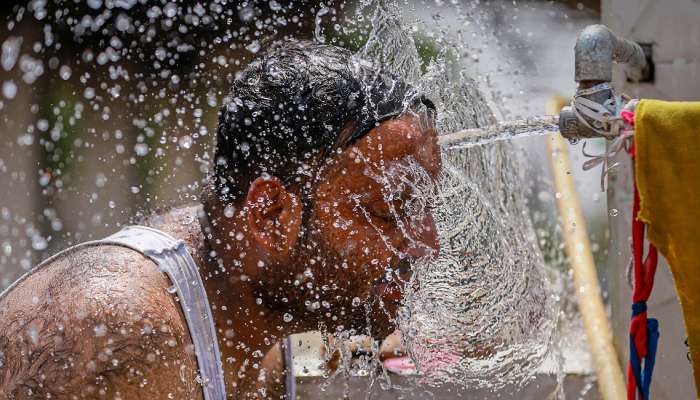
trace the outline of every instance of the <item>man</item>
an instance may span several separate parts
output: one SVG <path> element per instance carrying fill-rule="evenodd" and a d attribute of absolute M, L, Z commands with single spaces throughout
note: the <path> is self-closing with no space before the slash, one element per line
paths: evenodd
<path fill-rule="evenodd" d="M 131 227 L 103 241 L 79 246 L 52 257 L 0 296 L 0 398 L 108 399 L 210 398 L 281 398 L 284 377 L 273 367 L 281 357 L 272 347 L 288 335 L 324 326 L 331 331 L 349 329 L 381 338 L 393 330 L 392 322 L 412 259 L 434 255 L 438 248 L 432 215 L 408 207 L 414 195 L 412 183 L 419 179 L 435 180 L 440 169 L 440 155 L 432 122 L 432 105 L 399 80 L 357 61 L 345 49 L 306 42 L 290 42 L 271 48 L 243 70 L 220 114 L 214 171 L 202 196 L 202 204 L 175 209 L 144 222 L 151 228 Z"/>

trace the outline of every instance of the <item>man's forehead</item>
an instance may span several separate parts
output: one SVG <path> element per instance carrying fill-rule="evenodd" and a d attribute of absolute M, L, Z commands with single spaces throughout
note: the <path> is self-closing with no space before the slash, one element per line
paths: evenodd
<path fill-rule="evenodd" d="M 440 168 L 440 153 L 437 146 L 436 133 L 430 124 L 426 125 L 419 114 L 407 113 L 397 118 L 385 121 L 368 133 L 365 137 L 353 144 L 349 150 L 351 158 L 356 158 L 360 160 L 382 169 L 389 168 L 392 164 L 405 162 L 411 160 L 416 162 L 428 171 L 432 175 L 436 175 Z"/>

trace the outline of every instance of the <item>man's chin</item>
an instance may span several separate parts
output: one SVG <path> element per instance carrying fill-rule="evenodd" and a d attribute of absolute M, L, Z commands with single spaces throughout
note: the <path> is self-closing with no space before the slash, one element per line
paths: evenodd
<path fill-rule="evenodd" d="M 347 311 L 341 315 L 335 314 L 331 315 L 317 312 L 308 318 L 316 320 L 332 332 L 337 330 L 350 331 L 354 334 L 367 335 L 377 339 L 382 339 L 396 330 L 396 320 L 402 299 L 402 288 L 396 283 L 381 282 L 372 286 L 363 294 L 353 297 L 363 299 L 361 302 L 341 307 Z"/>
<path fill-rule="evenodd" d="M 376 322 L 373 326 L 370 333 L 372 338 L 380 342 L 384 340 L 385 338 L 396 330 L 396 326 L 394 321 L 383 323 Z"/>
<path fill-rule="evenodd" d="M 372 303 L 370 320 L 371 322 L 371 334 L 375 339 L 382 340 L 396 330 L 396 319 L 402 300 L 402 287 L 397 283 L 379 283 L 374 288 L 374 294 Z"/>

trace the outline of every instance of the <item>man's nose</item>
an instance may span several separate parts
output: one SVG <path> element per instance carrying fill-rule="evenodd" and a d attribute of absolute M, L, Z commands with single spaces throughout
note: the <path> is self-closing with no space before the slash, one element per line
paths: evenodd
<path fill-rule="evenodd" d="M 409 256 L 415 258 L 426 257 L 435 258 L 438 256 L 440 248 L 435 222 L 432 214 L 425 215 L 421 221 L 411 228 L 409 232 L 410 238 L 406 238 L 406 247 L 403 251 Z"/>

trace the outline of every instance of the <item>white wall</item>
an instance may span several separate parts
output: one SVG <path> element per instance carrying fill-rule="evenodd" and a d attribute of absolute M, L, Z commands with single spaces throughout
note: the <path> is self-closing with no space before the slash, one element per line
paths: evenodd
<path fill-rule="evenodd" d="M 615 70 L 615 85 L 623 92 L 635 97 L 674 100 L 700 100 L 700 2 L 693 0 L 602 0 L 602 22 L 621 35 L 641 43 L 653 43 L 653 55 L 657 77 L 653 83 L 633 84 L 624 81 L 621 67 Z M 658 270 L 653 293 L 649 303 L 649 316 L 659 319 L 661 334 L 652 388 L 652 398 L 658 400 L 695 398 L 695 393 L 691 366 L 686 357 L 687 351 L 684 341 L 686 337 L 680 308 L 667 264 L 663 261 Z M 627 340 L 631 303 L 631 295 L 625 276 L 625 271 L 631 255 L 630 248 L 632 188 L 631 166 L 626 155 L 621 155 L 622 168 L 611 176 L 608 194 L 609 207 L 619 209 L 620 213 L 610 219 L 611 242 L 608 267 L 609 293 L 616 345 L 627 363 Z"/>

